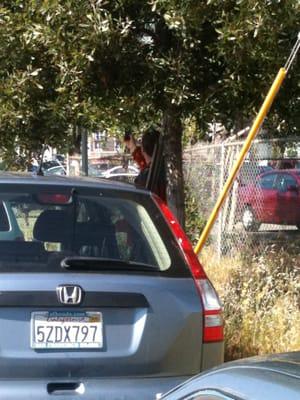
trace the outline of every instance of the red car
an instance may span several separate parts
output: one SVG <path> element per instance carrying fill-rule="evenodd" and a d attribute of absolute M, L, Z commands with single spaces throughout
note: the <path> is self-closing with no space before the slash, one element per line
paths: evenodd
<path fill-rule="evenodd" d="M 244 228 L 249 231 L 257 231 L 261 223 L 265 223 L 287 225 L 296 225 L 300 230 L 300 170 L 293 169 L 291 170 L 273 170 L 262 174 L 258 176 L 254 183 L 240 188 L 239 193 L 239 203 L 241 206 L 241 218 Z"/>

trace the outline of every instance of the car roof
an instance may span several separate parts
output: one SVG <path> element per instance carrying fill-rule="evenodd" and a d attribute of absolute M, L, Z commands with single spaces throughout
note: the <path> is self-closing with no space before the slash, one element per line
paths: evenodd
<path fill-rule="evenodd" d="M 274 170 L 270 170 L 260 173 L 258 176 L 258 178 L 260 178 L 274 174 L 278 175 L 286 173 L 292 175 L 296 180 L 300 181 L 300 170 L 298 169 L 272 169 Z"/>
<path fill-rule="evenodd" d="M 300 175 L 300 170 L 295 168 L 296 169 L 285 169 L 279 170 L 283 173 L 286 172 L 298 177 L 299 179 Z"/>
<path fill-rule="evenodd" d="M 300 170 L 298 169 L 274 169 L 266 171 L 260 175 L 274 174 L 274 173 L 278 174 L 283 173 L 287 173 L 298 176 L 300 175 Z"/>
<path fill-rule="evenodd" d="M 138 173 L 138 169 L 133 166 L 129 165 L 127 168 L 122 166 L 123 165 L 118 165 L 106 170 L 105 172 L 108 173 L 115 173 L 113 172 L 120 169 L 125 170 L 129 170 L 134 171 Z"/>
<path fill-rule="evenodd" d="M 255 399 L 283 399 L 282 394 L 288 391 L 292 392 L 300 390 L 300 351 L 289 353 L 252 357 L 222 364 L 222 365 L 200 374 L 177 387 L 177 392 L 180 391 L 180 395 L 190 392 L 198 392 L 199 390 L 212 389 L 228 394 L 231 398 L 234 394 L 240 399 L 248 398 Z M 270 394 L 270 396 L 262 397 L 255 395 L 263 389 Z M 176 388 L 168 393 L 172 394 L 176 392 Z M 173 400 L 173 396 L 169 397 Z"/>
<path fill-rule="evenodd" d="M 149 194 L 150 192 L 143 188 L 139 188 L 133 185 L 134 184 L 104 179 L 106 178 L 101 179 L 100 177 L 88 177 L 84 176 L 74 177 L 60 175 L 40 176 L 35 174 L 15 172 L 6 172 L 0 171 L 0 184 L 13 184 L 44 185 L 54 185 L 68 187 L 86 187 L 98 189 L 108 189 L 121 191 L 132 192 L 143 194 Z"/>
<path fill-rule="evenodd" d="M 245 368 L 263 370 L 271 370 L 275 372 L 289 374 L 296 376 L 300 379 L 300 351 L 295 351 L 297 352 L 292 352 L 270 355 L 250 357 L 222 364 L 222 365 L 211 370 L 212 374 L 216 373 L 222 370 L 230 370 L 234 371 L 236 369 Z"/>
<path fill-rule="evenodd" d="M 297 352 L 293 352 L 278 354 L 252 357 L 231 362 L 223 364 L 223 368 L 238 368 L 242 366 L 252 368 L 264 369 L 276 371 L 282 373 L 293 374 L 300 378 L 300 351 L 295 351 Z"/>

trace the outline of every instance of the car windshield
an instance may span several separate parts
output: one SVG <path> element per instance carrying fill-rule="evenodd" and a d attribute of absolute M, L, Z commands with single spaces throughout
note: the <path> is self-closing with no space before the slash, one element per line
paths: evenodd
<path fill-rule="evenodd" d="M 106 268 L 105 263 L 115 269 L 134 269 L 160 271 L 168 270 L 171 263 L 167 249 L 149 213 L 144 206 L 130 199 L 113 196 L 109 197 L 98 193 L 85 195 L 74 191 L 57 192 L 53 192 L 21 193 L 0 193 L 0 201 L 10 212 L 5 215 L 7 222 L 16 233 L 8 232 L 0 237 L 0 272 L 14 271 L 19 272 L 65 272 L 63 260 L 68 260 L 68 269 L 87 269 L 100 270 Z"/>

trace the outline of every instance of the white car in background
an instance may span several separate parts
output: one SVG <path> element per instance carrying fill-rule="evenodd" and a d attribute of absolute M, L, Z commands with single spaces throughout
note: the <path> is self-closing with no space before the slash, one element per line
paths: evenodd
<path fill-rule="evenodd" d="M 66 169 L 65 169 L 62 165 L 56 166 L 43 170 L 44 176 L 59 175 L 63 175 L 63 176 L 67 174 L 66 171 Z"/>
<path fill-rule="evenodd" d="M 129 182 L 134 182 L 135 177 L 139 174 L 139 170 L 135 167 L 133 166 L 129 166 L 126 168 L 122 166 L 116 166 L 104 172 L 101 176 L 103 178 L 114 180 Z"/>

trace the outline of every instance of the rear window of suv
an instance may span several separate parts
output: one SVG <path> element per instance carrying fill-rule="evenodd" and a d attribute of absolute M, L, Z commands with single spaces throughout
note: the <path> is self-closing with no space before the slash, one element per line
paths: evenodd
<path fill-rule="evenodd" d="M 68 190 L 56 192 L 52 190 L 39 192 L 0 193 L 0 201 L 4 202 L 9 205 L 15 217 L 18 229 L 22 232 L 24 237 L 24 241 L 0 240 L 0 272 L 56 272 L 76 269 L 81 271 L 90 270 L 95 271 L 107 268 L 119 270 L 166 271 L 171 267 L 171 259 L 163 238 L 156 223 L 145 206 L 134 200 L 124 197 L 104 195 L 98 192 L 94 194 Z M 0 206 L 0 219 L 2 212 Z"/>

